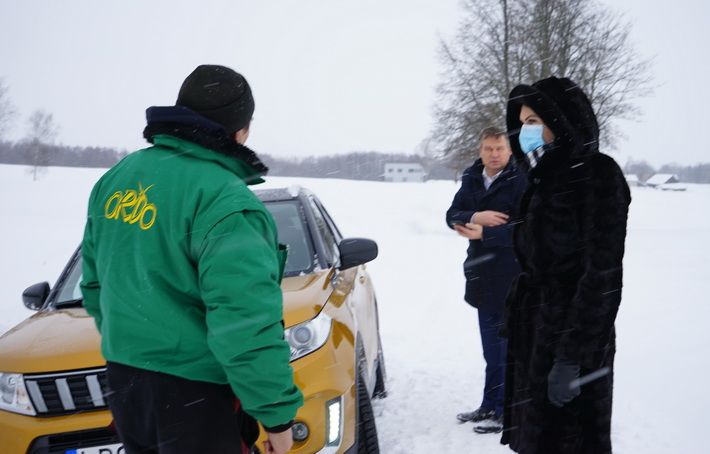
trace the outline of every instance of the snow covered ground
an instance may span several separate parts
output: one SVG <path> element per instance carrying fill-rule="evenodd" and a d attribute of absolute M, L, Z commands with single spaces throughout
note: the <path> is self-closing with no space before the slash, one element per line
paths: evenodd
<path fill-rule="evenodd" d="M 442 218 L 457 187 L 452 182 L 434 181 L 421 184 L 364 182 L 273 177 L 266 184 L 273 187 L 301 184 L 318 194 L 345 235 L 375 238 L 380 246 L 380 257 L 369 266 L 377 287 L 389 381 L 390 397 L 375 404 L 382 452 L 388 454 L 434 453 L 507 453 L 496 435 L 474 435 L 470 425 L 457 425 L 454 414 L 479 405 L 483 379 L 483 364 L 475 312 L 462 301 L 463 279 L 460 267 L 467 244 L 447 229 Z M 626 258 L 624 298 L 617 323 L 618 341 L 613 436 L 616 454 L 699 453 L 708 451 L 697 442 L 707 430 L 710 389 L 705 381 L 710 374 L 710 305 L 710 214 L 706 209 L 710 195 L 710 185 L 689 185 L 686 192 L 666 192 L 634 187 Z M 26 167 L 0 165 L 0 204 L 2 211 L 0 226 L 0 333 L 31 314 L 22 305 L 20 294 L 26 286 L 46 279 L 52 283 L 81 239 L 86 201 L 91 187 L 104 170 L 51 168 L 34 182 Z"/>

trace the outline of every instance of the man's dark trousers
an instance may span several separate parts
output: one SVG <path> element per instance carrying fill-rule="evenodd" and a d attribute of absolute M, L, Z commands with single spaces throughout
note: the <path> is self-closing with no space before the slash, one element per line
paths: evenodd
<path fill-rule="evenodd" d="M 241 433 L 244 423 L 250 425 L 253 421 L 245 421 L 247 417 L 243 412 L 235 410 L 235 398 L 230 386 L 189 380 L 166 374 L 139 369 L 115 363 L 107 363 L 108 401 L 119 437 L 127 454 L 169 454 L 240 453 L 245 452 Z"/>
<path fill-rule="evenodd" d="M 501 415 L 504 392 L 504 382 L 507 351 L 507 340 L 497 336 L 504 320 L 505 303 L 511 283 L 521 272 L 513 248 L 513 230 L 517 224 L 520 200 L 527 187 L 527 175 L 510 161 L 500 175 L 487 187 L 483 176 L 485 168 L 480 158 L 462 176 L 461 188 L 456 194 L 446 215 L 447 225 L 452 228 L 455 223 L 470 223 L 475 213 L 491 210 L 507 214 L 509 218 L 506 224 L 483 228 L 481 240 L 470 240 L 464 265 L 465 287 L 464 300 L 478 310 L 482 346 L 486 364 L 486 381 L 482 406 Z"/>
<path fill-rule="evenodd" d="M 486 362 L 486 371 L 484 392 L 481 407 L 495 411 L 496 416 L 502 416 L 503 412 L 506 355 L 507 351 L 507 340 L 498 335 L 504 321 L 503 315 L 496 312 L 483 310 L 478 310 L 479 327 L 481 338 L 484 358 Z"/>

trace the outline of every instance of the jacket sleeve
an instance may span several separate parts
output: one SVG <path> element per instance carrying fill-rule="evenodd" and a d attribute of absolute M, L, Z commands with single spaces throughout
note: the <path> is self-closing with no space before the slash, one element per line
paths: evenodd
<path fill-rule="evenodd" d="M 483 232 L 481 240 L 481 244 L 485 247 L 493 248 L 496 247 L 512 247 L 513 241 L 512 236 L 513 228 L 513 224 L 509 223 L 503 225 L 491 227 L 483 227 Z"/>
<path fill-rule="evenodd" d="M 244 211 L 230 214 L 215 225 L 204 238 L 198 260 L 198 269 L 201 294 L 206 307 L 207 340 L 209 347 L 224 369 L 230 384 L 246 412 L 263 424 L 267 430 L 287 425 L 292 421 L 304 398 L 293 382 L 293 372 L 290 366 L 290 348 L 284 338 L 282 299 L 280 284 L 280 264 L 278 259 L 276 234 L 270 226 L 265 214 L 259 211 Z"/>
<path fill-rule="evenodd" d="M 461 187 L 455 195 L 451 205 L 446 214 L 446 221 L 449 228 L 453 228 L 452 221 L 460 221 L 465 223 L 469 223 L 473 214 L 477 211 L 477 207 L 475 205 L 475 197 L 471 196 L 472 187 L 471 179 L 469 175 L 470 169 L 463 173 Z"/>
<path fill-rule="evenodd" d="M 598 163 L 591 189 L 587 198 L 587 211 L 585 215 L 584 242 L 585 266 L 584 272 L 576 287 L 576 291 L 569 308 L 565 326 L 555 352 L 556 357 L 574 361 L 588 369 L 594 370 L 600 367 L 611 340 L 615 320 L 621 299 L 623 269 L 622 264 L 624 254 L 628 209 L 630 202 L 629 188 L 618 166 L 611 158 L 601 155 L 602 161 Z"/>
<path fill-rule="evenodd" d="M 93 316 L 98 331 L 101 332 L 102 315 L 99 301 L 100 287 L 96 266 L 96 260 L 93 233 L 93 221 L 92 208 L 93 208 L 96 189 L 94 189 L 90 198 L 84 234 L 81 246 L 82 266 L 82 279 L 80 285 L 83 298 L 83 305 L 89 315 Z"/>

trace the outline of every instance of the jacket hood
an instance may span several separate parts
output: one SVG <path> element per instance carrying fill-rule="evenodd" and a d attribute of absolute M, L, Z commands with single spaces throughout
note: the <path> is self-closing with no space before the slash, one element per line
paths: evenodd
<path fill-rule="evenodd" d="M 247 172 L 253 181 L 246 181 L 255 183 L 263 181 L 259 178 L 267 174 L 268 168 L 259 158 L 254 151 L 243 145 L 236 142 L 227 132 L 223 126 L 183 106 L 153 106 L 146 110 L 147 125 L 143 133 L 145 139 L 151 143 L 155 143 L 155 136 L 167 135 L 191 142 L 203 147 L 221 154 L 241 161 L 248 167 Z"/>
<path fill-rule="evenodd" d="M 539 81 L 531 85 L 518 85 L 511 92 L 508 99 L 506 119 L 511 148 L 517 161 L 527 169 L 529 165 L 519 143 L 519 132 L 522 125 L 519 118 L 520 111 L 523 105 L 527 105 L 535 111 L 557 137 L 550 147 L 550 153 L 568 159 L 581 158 L 589 154 L 598 152 L 599 129 L 596 117 L 588 97 L 576 83 L 567 78 L 550 77 Z"/>

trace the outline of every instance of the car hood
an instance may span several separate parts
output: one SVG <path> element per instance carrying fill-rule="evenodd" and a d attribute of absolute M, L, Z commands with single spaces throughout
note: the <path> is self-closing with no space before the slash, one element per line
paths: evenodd
<path fill-rule="evenodd" d="M 27 319 L 0 337 L 0 372 L 18 372 L 27 373 L 57 371 L 94 367 L 106 363 L 100 352 L 100 339 L 93 320 L 83 308 L 66 309 L 40 312 Z"/>
<path fill-rule="evenodd" d="M 39 312 L 0 336 L 0 372 L 32 373 L 71 370 L 96 367 L 105 363 L 100 351 L 100 337 L 95 327 L 94 321 L 83 308 L 68 308 L 64 309 Z M 311 319 L 318 314 L 327 301 L 332 291 L 329 271 L 323 271 L 302 276 L 285 278 L 282 283 L 284 298 L 284 321 L 286 328 Z"/>
<path fill-rule="evenodd" d="M 286 328 L 311 319 L 318 315 L 333 291 L 333 288 L 330 284 L 331 273 L 327 270 L 306 275 L 286 278 L 282 283 L 282 287 L 284 298 L 284 322 Z"/>

